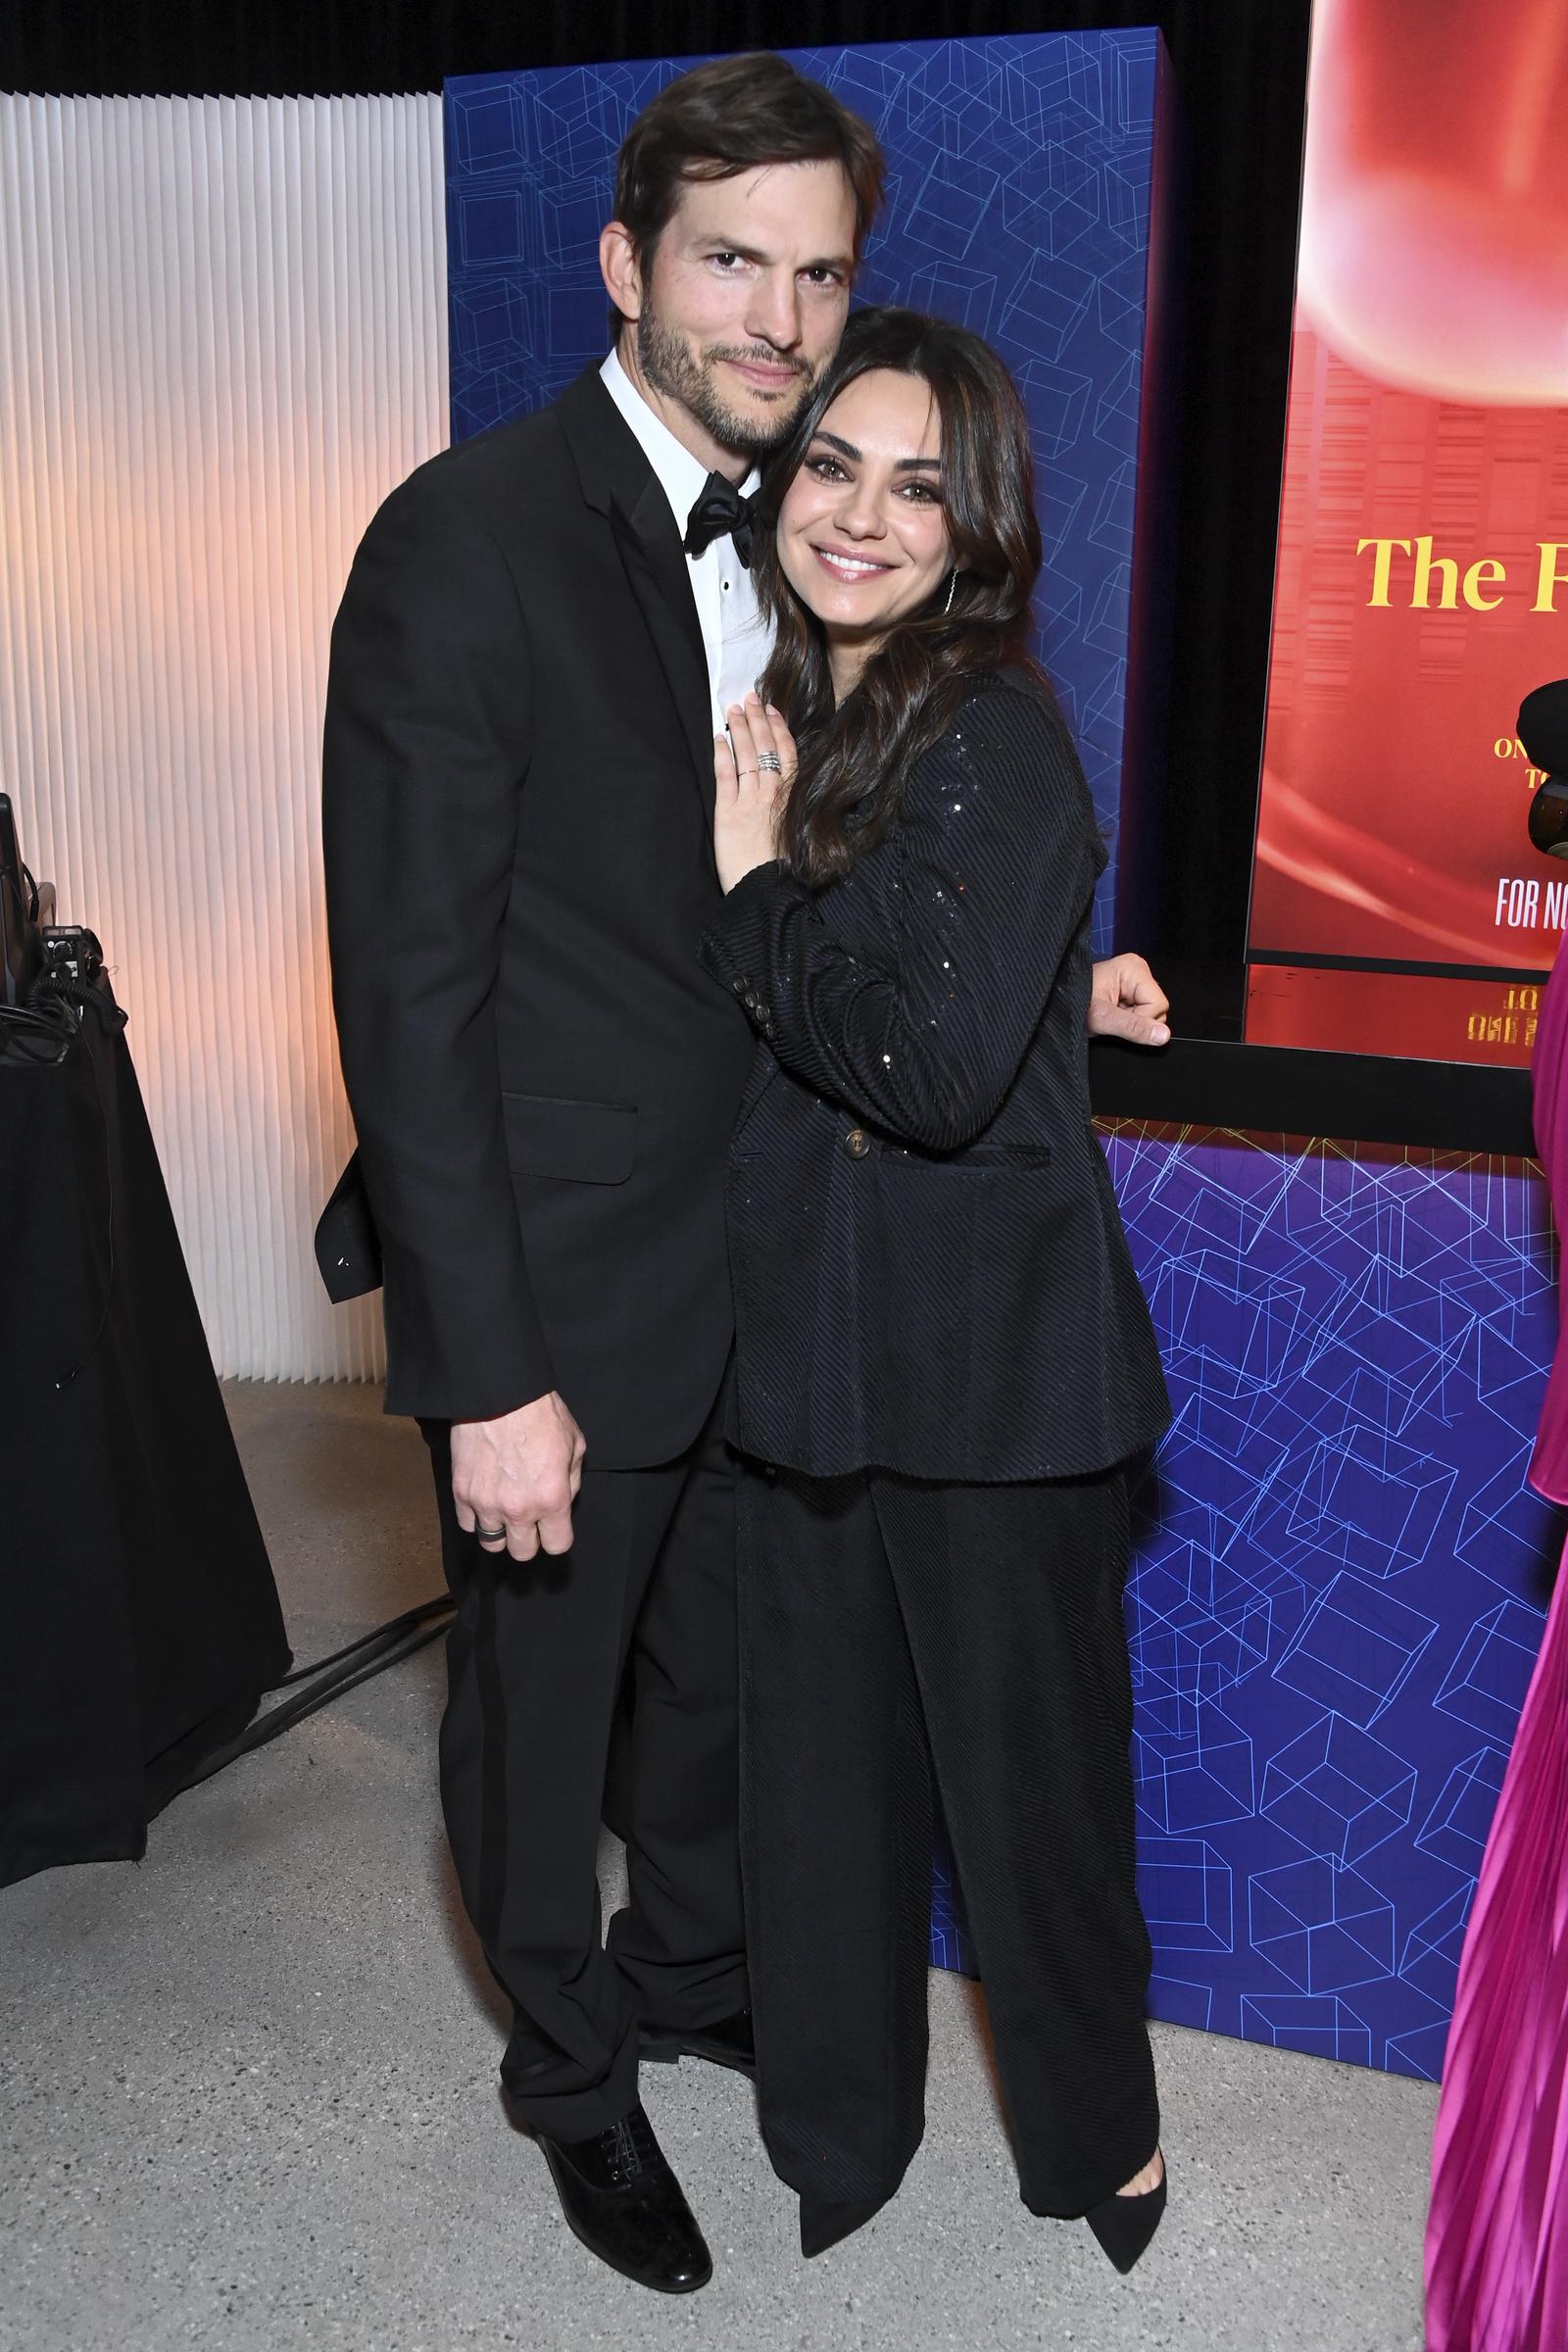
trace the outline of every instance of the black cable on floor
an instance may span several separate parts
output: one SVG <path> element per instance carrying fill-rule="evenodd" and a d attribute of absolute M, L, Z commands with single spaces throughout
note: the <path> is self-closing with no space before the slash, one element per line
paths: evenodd
<path fill-rule="evenodd" d="M 420 1650 L 443 1634 L 455 1604 L 447 1594 L 421 1604 L 313 1664 L 295 1669 L 273 1688 L 281 1691 L 295 1686 L 293 1693 L 254 1719 L 239 1735 L 206 1756 L 174 1794 L 198 1786 L 241 1756 L 263 1746 L 352 1689 Z"/>
<path fill-rule="evenodd" d="M 339 1649 L 308 1664 L 296 1667 L 271 1688 L 282 1690 L 312 1678 L 372 1644 L 384 1642 L 388 1637 L 436 1616 L 448 1614 L 454 1605 L 450 1595 L 444 1594 L 423 1603 L 363 1636 Z"/>

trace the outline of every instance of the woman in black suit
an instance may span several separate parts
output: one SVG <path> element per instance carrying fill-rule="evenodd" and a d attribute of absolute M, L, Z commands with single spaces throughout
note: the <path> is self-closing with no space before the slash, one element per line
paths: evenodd
<path fill-rule="evenodd" d="M 746 1006 L 762 1040 L 732 1146 L 728 1201 L 739 1351 L 734 1434 L 742 1450 L 743 1838 L 762 2120 L 774 2165 L 802 2198 L 802 2247 L 815 2253 L 868 2219 L 896 2190 L 922 2132 L 933 1799 L 946 1815 L 979 1958 L 1026 2204 L 1043 2215 L 1085 2215 L 1113 2262 L 1129 2269 L 1157 2226 L 1166 2193 L 1144 2003 L 1151 1950 L 1135 1888 L 1130 1680 L 1121 1602 L 1128 1556 L 1126 1463 L 1169 1418 L 1155 1345 L 1090 1118 L 1085 1038 L 1092 889 L 1105 858 L 1071 739 L 1026 648 L 1039 557 L 1026 421 L 1005 368 L 975 335 L 903 310 L 859 313 L 765 491 L 760 584 L 779 630 L 767 675 L 716 743 L 716 858 L 727 896 L 702 956 Z"/>

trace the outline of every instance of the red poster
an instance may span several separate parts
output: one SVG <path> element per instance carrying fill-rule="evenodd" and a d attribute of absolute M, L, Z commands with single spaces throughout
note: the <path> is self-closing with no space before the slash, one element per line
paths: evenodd
<path fill-rule="evenodd" d="M 1523 1059 L 1526 1030 L 1470 992 L 1422 991 L 1420 977 L 1539 973 L 1551 965 L 1568 916 L 1568 865 L 1536 853 L 1525 830 L 1530 793 L 1538 782 L 1513 735 L 1523 694 L 1568 671 L 1568 0 L 1319 0 L 1314 17 L 1302 225 L 1261 798 L 1250 935 L 1250 1039 L 1342 1047 L 1355 1027 L 1342 971 L 1312 981 L 1323 960 L 1383 973 L 1362 1000 L 1382 1042 L 1436 1057 Z M 1406 1013 L 1389 996 L 1389 965 L 1417 966 Z"/>

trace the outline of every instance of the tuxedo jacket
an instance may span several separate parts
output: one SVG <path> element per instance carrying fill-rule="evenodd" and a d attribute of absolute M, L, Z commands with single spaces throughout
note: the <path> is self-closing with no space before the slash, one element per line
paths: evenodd
<path fill-rule="evenodd" d="M 997 1482 L 1067 1477 L 1103 1469 L 1149 1445 L 1170 1418 L 1157 1349 L 1091 1117 L 1087 1073 L 1091 899 L 1104 857 L 1077 755 L 1048 694 L 1021 671 L 978 680 L 949 732 L 911 767 L 896 823 L 842 881 L 813 894 L 771 863 L 744 878 L 708 928 L 703 958 L 750 1014 L 762 1039 L 732 1145 L 727 1197 L 738 1335 L 734 1433 L 747 1451 L 820 1477 L 874 1466 L 933 1481 Z"/>
<path fill-rule="evenodd" d="M 594 368 L 544 411 L 436 457 L 390 495 L 361 544 L 333 631 L 324 739 L 323 828 L 334 1008 L 359 1157 L 339 1195 L 362 1193 L 380 1247 L 388 1359 L 387 1409 L 433 1418 L 490 1417 L 557 1389 L 583 1429 L 596 1467 L 631 1467 L 672 1458 L 694 1440 L 716 1395 L 733 1335 L 722 1218 L 726 1147 L 754 1049 L 744 1011 L 699 963 L 697 941 L 722 903 L 712 856 L 712 759 L 709 673 L 679 528 L 649 462 Z"/>

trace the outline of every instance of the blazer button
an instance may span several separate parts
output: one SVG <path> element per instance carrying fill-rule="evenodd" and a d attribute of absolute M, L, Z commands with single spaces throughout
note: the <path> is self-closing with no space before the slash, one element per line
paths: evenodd
<path fill-rule="evenodd" d="M 843 1147 L 850 1156 L 857 1159 L 864 1157 L 870 1151 L 870 1140 L 862 1128 L 857 1127 L 848 1132 L 843 1139 Z"/>

